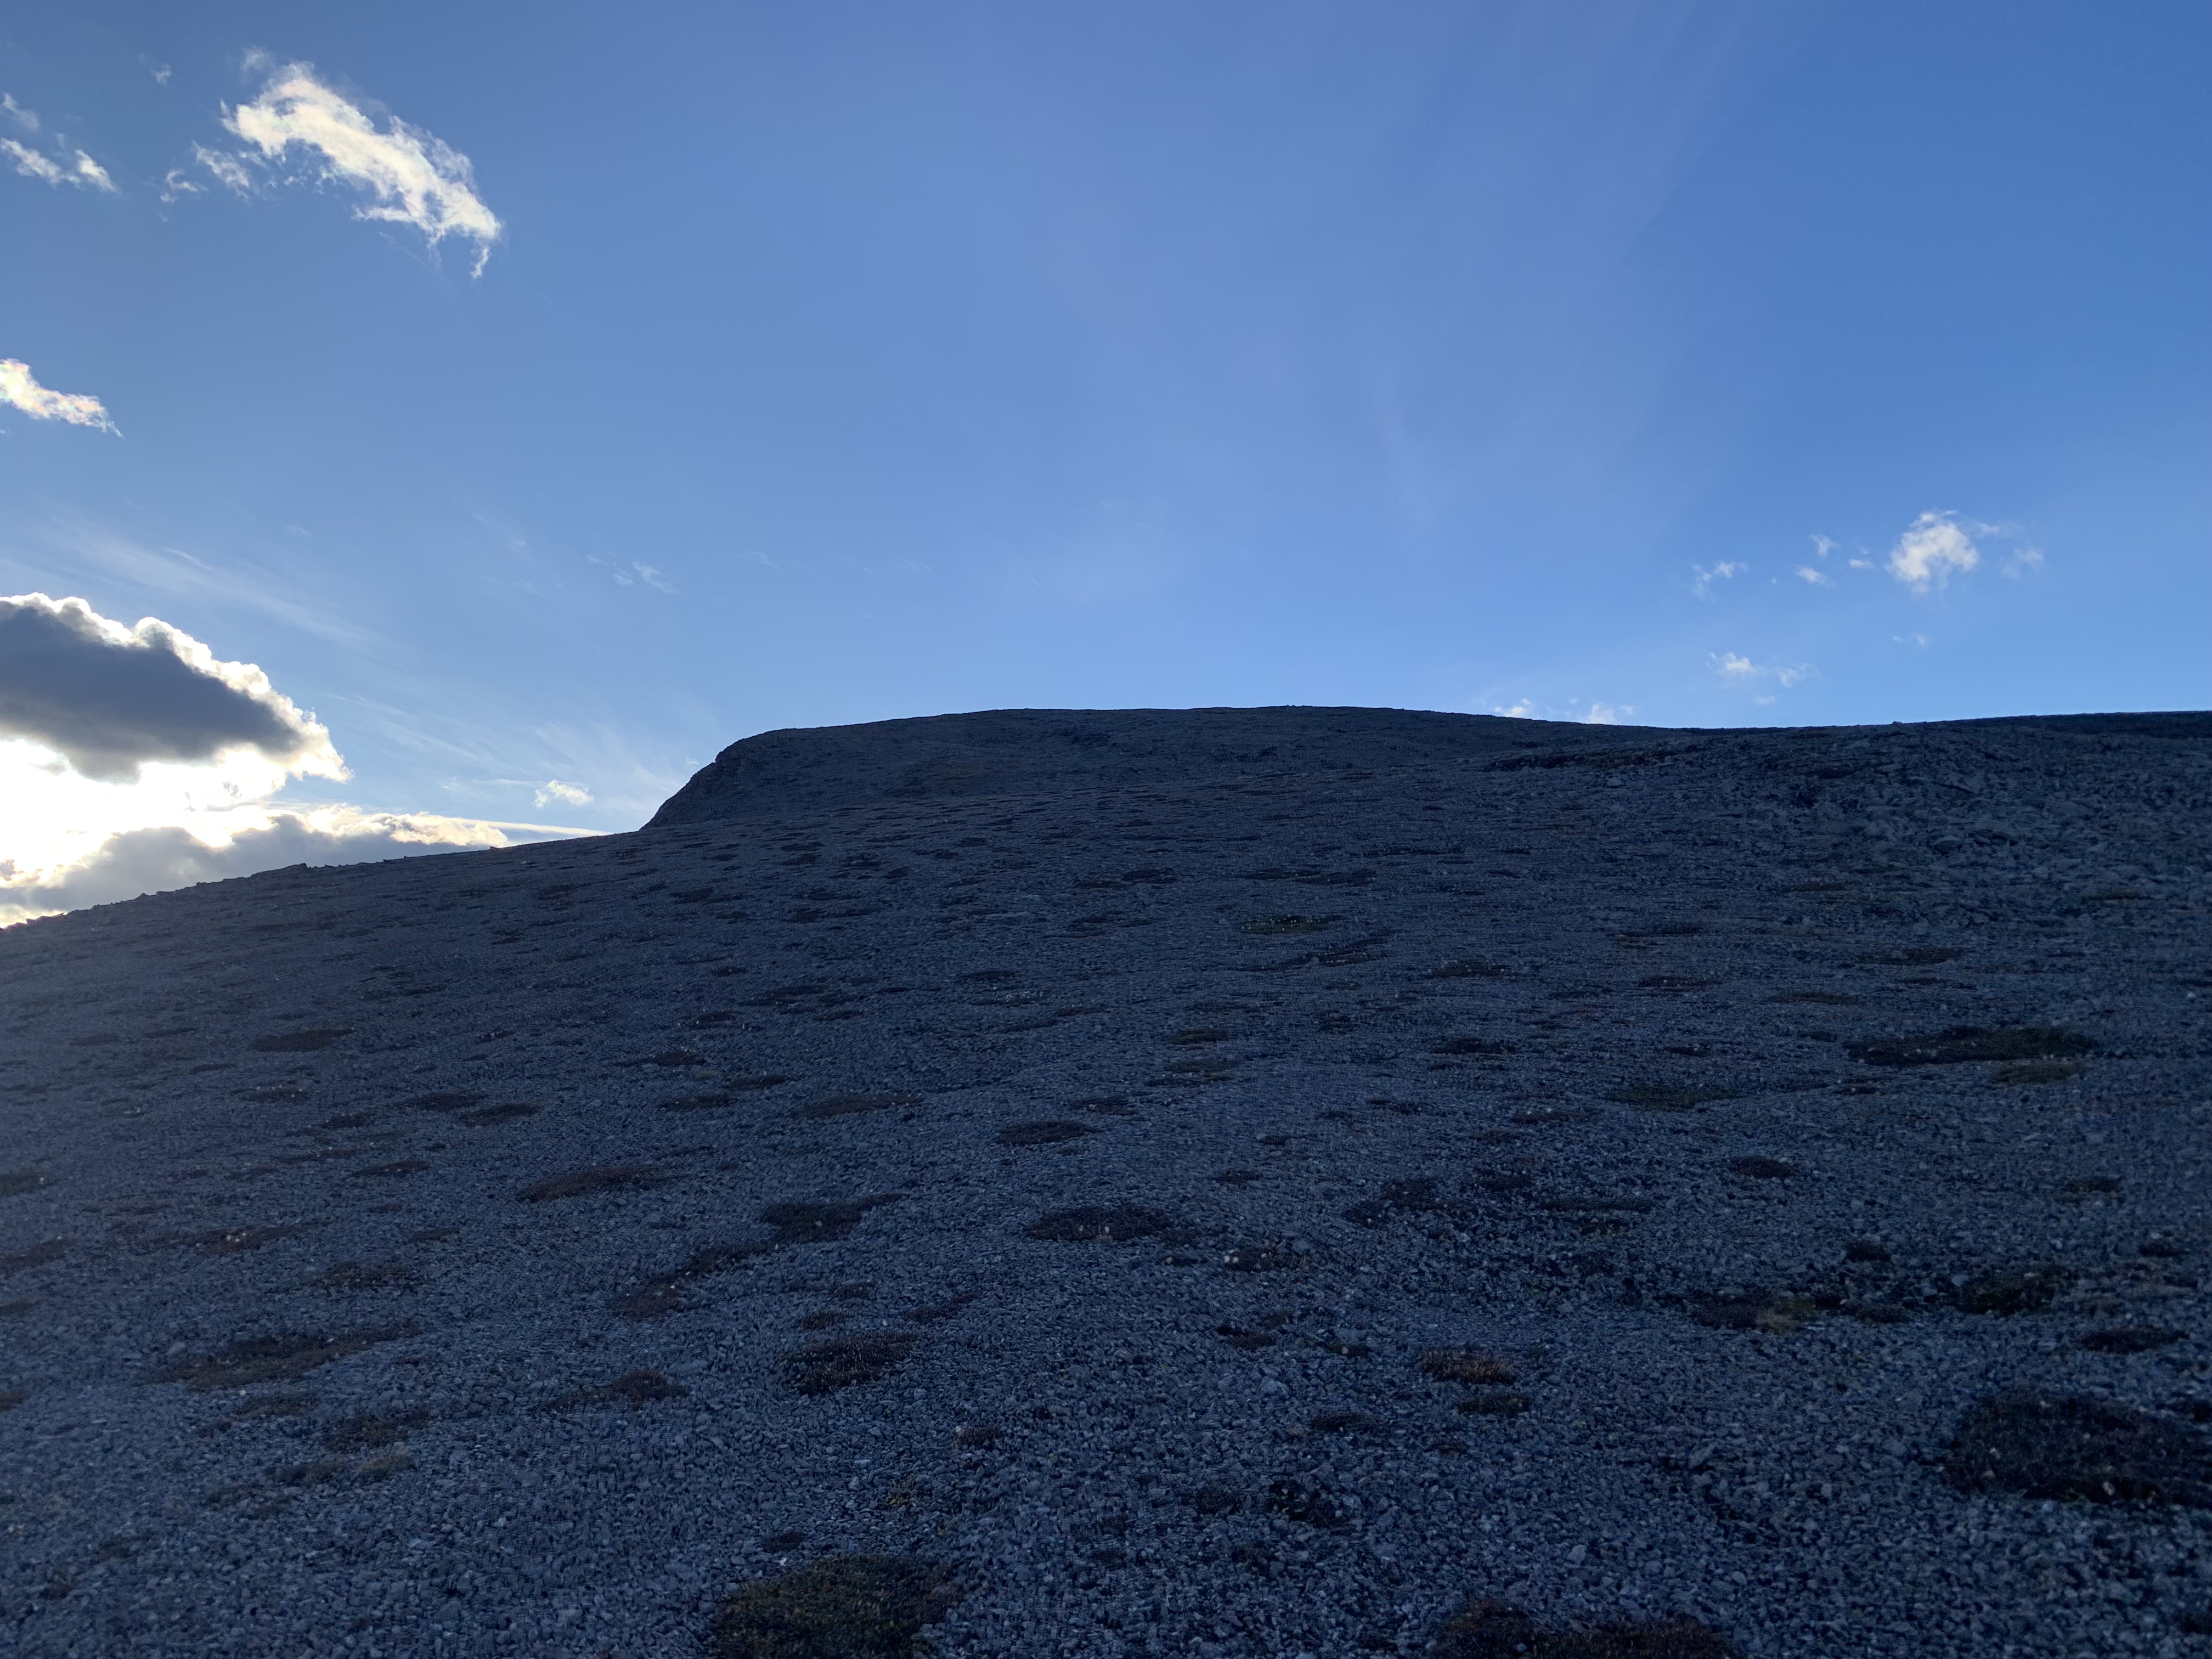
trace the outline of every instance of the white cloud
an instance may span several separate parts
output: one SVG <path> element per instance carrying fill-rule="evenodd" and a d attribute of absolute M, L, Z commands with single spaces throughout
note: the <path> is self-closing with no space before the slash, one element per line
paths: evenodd
<path fill-rule="evenodd" d="M 1535 719 L 1537 715 L 1534 705 L 1528 698 L 1523 697 L 1509 706 L 1493 706 L 1490 712 L 1499 716 L 1520 719 Z"/>
<path fill-rule="evenodd" d="M 1814 545 L 1817 557 L 1824 560 L 1829 557 L 1837 549 L 1838 544 L 1823 534 L 1814 533 L 1809 538 Z"/>
<path fill-rule="evenodd" d="M 173 66 L 164 64 L 155 67 L 150 71 L 152 77 L 157 84 L 166 86 L 173 76 Z"/>
<path fill-rule="evenodd" d="M 29 148 L 14 138 L 0 139 L 0 151 L 11 160 L 15 172 L 57 187 L 65 183 L 116 194 L 117 188 L 104 168 L 82 149 L 73 149 L 64 160 L 58 160 Z"/>
<path fill-rule="evenodd" d="M 587 787 L 556 780 L 550 780 L 534 789 L 533 804 L 541 808 L 548 805 L 581 806 L 591 805 L 594 798 Z"/>
<path fill-rule="evenodd" d="M 28 366 L 17 359 L 0 359 L 0 404 L 13 407 L 35 419 L 53 420 L 115 432 L 115 428 L 100 399 L 88 394 L 69 394 L 56 392 L 39 385 Z"/>
<path fill-rule="evenodd" d="M 1888 556 L 1887 568 L 1897 581 L 1922 594 L 1946 586 L 1952 574 L 1970 572 L 1979 565 L 1981 556 L 1969 532 L 1986 533 L 1994 527 L 1962 524 L 1954 512 L 1923 512 L 1904 532 Z"/>
<path fill-rule="evenodd" d="M 479 273 L 504 227 L 475 192 L 471 161 L 438 138 L 392 116 L 383 131 L 359 107 L 318 79 L 311 64 L 295 64 L 275 68 L 258 100 L 225 112 L 223 125 L 254 149 L 257 161 L 278 164 L 295 146 L 320 158 L 319 178 L 363 191 L 374 199 L 354 210 L 357 217 L 413 225 L 434 246 L 450 234 L 473 242 L 478 250 L 474 271 Z M 234 189 L 248 188 L 233 180 L 246 174 L 240 160 L 209 151 L 198 158 L 218 179 Z"/>
<path fill-rule="evenodd" d="M 1813 665 L 1762 665 L 1738 653 L 1731 652 L 1715 654 L 1711 663 L 1724 681 L 1738 685 L 1761 686 L 1769 682 L 1784 690 L 1790 689 L 1818 675 Z M 1771 696 L 1762 696 L 1756 700 L 1765 703 L 1773 701 Z"/>
<path fill-rule="evenodd" d="M 1744 573 L 1749 569 L 1748 564 L 1735 562 L 1722 562 L 1709 568 L 1699 566 L 1692 566 L 1695 575 L 1692 591 L 1700 599 L 1712 599 L 1712 584 L 1717 580 L 1727 580 Z"/>
<path fill-rule="evenodd" d="M 1809 566 L 1800 566 L 1796 573 L 1800 579 L 1812 585 L 1832 587 L 1835 585 L 1833 579 L 1824 572 Z"/>
<path fill-rule="evenodd" d="M 1633 706 L 1624 705 L 1617 706 L 1600 702 L 1593 702 L 1585 714 L 1580 717 L 1583 723 L 1596 725 L 1620 725 L 1623 715 L 1632 715 L 1635 712 Z"/>
<path fill-rule="evenodd" d="M 2016 579 L 2040 568 L 2046 561 L 2041 550 L 2032 546 L 2021 549 L 2010 555 L 2002 568 L 2003 574 L 2009 578 Z"/>
<path fill-rule="evenodd" d="M 1892 636 L 1895 643 L 1913 645 L 1923 649 L 1929 648 L 1932 643 L 1930 636 L 1919 633 Z"/>
<path fill-rule="evenodd" d="M 34 135 L 40 131 L 41 123 L 36 113 L 17 104 L 11 95 L 0 93 L 0 112 L 3 112 L 20 130 Z"/>
<path fill-rule="evenodd" d="M 642 586 L 661 592 L 672 594 L 678 591 L 657 567 L 636 562 L 620 563 L 587 553 L 586 562 L 607 568 L 615 584 L 627 587 Z"/>

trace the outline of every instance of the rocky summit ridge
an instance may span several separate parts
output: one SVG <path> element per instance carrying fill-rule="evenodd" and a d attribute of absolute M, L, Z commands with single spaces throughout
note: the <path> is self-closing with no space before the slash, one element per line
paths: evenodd
<path fill-rule="evenodd" d="M 994 711 L 752 738 L 730 747 L 637 833 L 214 883 L 0 932 L 0 1650 L 30 1656 L 526 1656 L 530 1658 L 1436 1654 L 1450 1659 L 2203 1654 L 2212 1598 L 2212 716 L 2174 713 L 1753 732 L 1590 727 L 1399 710 Z"/>

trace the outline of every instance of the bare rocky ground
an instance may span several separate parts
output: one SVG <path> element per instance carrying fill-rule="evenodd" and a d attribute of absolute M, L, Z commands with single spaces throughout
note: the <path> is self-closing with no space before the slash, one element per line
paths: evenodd
<path fill-rule="evenodd" d="M 2212 716 L 2128 716 L 1808 731 L 1602 730 L 1355 709 L 969 716 L 750 739 L 634 836 L 235 880 L 32 924 L 0 934 L 0 1651 L 40 1656 L 1030 1656 L 1228 1655 L 2097 1656 L 2212 1652 Z"/>

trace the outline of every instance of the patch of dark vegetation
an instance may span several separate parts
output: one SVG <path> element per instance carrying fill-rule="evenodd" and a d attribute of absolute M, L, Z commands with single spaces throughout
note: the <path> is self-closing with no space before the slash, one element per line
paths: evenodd
<path fill-rule="evenodd" d="M 2212 1443 L 2202 1431 L 2174 1420 L 2117 1402 L 2018 1390 L 1980 1401 L 1967 1413 L 1947 1455 L 1944 1471 L 1951 1485 L 1965 1492 L 1996 1492 L 2033 1498 L 2099 1503 L 2138 1503 L 2212 1508 Z"/>
<path fill-rule="evenodd" d="M 1505 976 L 1510 970 L 1505 963 L 1478 959 L 1459 959 L 1444 963 L 1430 971 L 1426 977 L 1433 979 L 1498 978 Z"/>
<path fill-rule="evenodd" d="M 1780 1179 L 1792 1177 L 1802 1173 L 1800 1167 L 1792 1163 L 1761 1155 L 1752 1155 L 1731 1159 L 1729 1167 L 1734 1173 L 1753 1179 Z"/>
<path fill-rule="evenodd" d="M 1873 1264 L 1887 1263 L 1892 1260 L 1892 1253 L 1878 1241 L 1864 1238 L 1849 1240 L 1844 1246 L 1844 1254 L 1847 1262 Z"/>
<path fill-rule="evenodd" d="M 1305 1266 L 1310 1258 L 1297 1241 L 1276 1239 L 1243 1243 L 1234 1247 L 1223 1256 L 1224 1265 L 1231 1272 L 1252 1273 L 1288 1270 Z"/>
<path fill-rule="evenodd" d="M 1217 1172 L 1209 1178 L 1216 1183 L 1231 1188 L 1240 1188 L 1259 1182 L 1266 1177 L 1259 1171 L 1245 1169 L 1232 1169 Z"/>
<path fill-rule="evenodd" d="M 1639 988 L 1662 993 L 1678 993 L 1711 988 L 1719 983 L 1718 980 L 1687 975 L 1662 974 L 1645 976 L 1638 981 Z"/>
<path fill-rule="evenodd" d="M 1858 1004 L 1859 999 L 1846 994 L 1806 990 L 1778 994 L 1770 1000 L 1778 1004 L 1808 1004 L 1838 1006 L 1853 1006 Z"/>
<path fill-rule="evenodd" d="M 608 1192 L 660 1186 L 672 1178 L 666 1170 L 656 1166 L 611 1165 L 586 1168 L 546 1178 L 523 1189 L 518 1195 L 521 1202 L 538 1203 Z"/>
<path fill-rule="evenodd" d="M 1365 1412 L 1355 1409 L 1345 1408 L 1323 1412 L 1315 1415 L 1307 1425 L 1309 1432 L 1318 1435 L 1331 1435 L 1372 1431 L 1382 1426 L 1382 1420 Z"/>
<path fill-rule="evenodd" d="M 1348 1516 L 1330 1492 L 1317 1485 L 1304 1480 L 1285 1478 L 1270 1482 L 1264 1502 L 1269 1510 L 1292 1522 L 1330 1530 L 1347 1525 Z"/>
<path fill-rule="evenodd" d="M 1951 1299 L 1961 1312 L 2006 1316 L 2043 1310 L 2078 1277 L 2071 1268 L 2053 1261 L 2023 1268 L 1990 1270 L 1968 1277 L 1952 1287 Z"/>
<path fill-rule="evenodd" d="M 769 1252 L 769 1243 L 718 1243 L 700 1249 L 672 1272 L 653 1278 L 611 1298 L 608 1307 L 617 1316 L 639 1320 L 654 1319 L 688 1310 L 693 1304 L 687 1292 L 688 1287 L 700 1279 L 737 1268 Z"/>
<path fill-rule="evenodd" d="M 2010 1062 L 2073 1058 L 2095 1051 L 2096 1042 L 2082 1033 L 2061 1028 L 2031 1026 L 1987 1028 L 1959 1025 L 1932 1035 L 1856 1042 L 1847 1045 L 1854 1057 L 1869 1065 L 1902 1066 L 1980 1062 Z"/>
<path fill-rule="evenodd" d="M 1241 1499 L 1235 1492 L 1224 1486 L 1209 1484 L 1198 1489 L 1192 1496 L 1193 1504 L 1201 1516 L 1211 1518 L 1236 1511 L 1241 1506 Z"/>
<path fill-rule="evenodd" d="M 362 1168 L 350 1172 L 355 1178 L 398 1178 L 425 1172 L 433 1167 L 428 1159 L 408 1158 Z"/>
<path fill-rule="evenodd" d="M 1239 1352 L 1252 1352 L 1274 1346 L 1279 1339 L 1274 1333 L 1239 1327 L 1231 1323 L 1223 1323 L 1216 1328 L 1216 1334 Z"/>
<path fill-rule="evenodd" d="M 912 1659 L 924 1652 L 922 1630 L 943 1618 L 960 1599 L 949 1570 L 939 1564 L 908 1556 L 839 1555 L 744 1585 L 722 1603 L 714 1623 L 714 1659 Z"/>
<path fill-rule="evenodd" d="M 418 1409 L 387 1414 L 363 1413 L 344 1418 L 330 1427 L 320 1438 L 323 1448 L 331 1453 L 349 1455 L 378 1449 L 400 1443 L 413 1431 L 429 1425 L 434 1419 L 429 1412 Z"/>
<path fill-rule="evenodd" d="M 26 1402 L 30 1397 L 27 1390 L 15 1389 L 0 1390 L 0 1413 L 9 1411 Z"/>
<path fill-rule="evenodd" d="M 1425 1177 L 1409 1177 L 1386 1182 L 1376 1197 L 1354 1204 L 1343 1212 L 1345 1218 L 1364 1227 L 1381 1226 L 1395 1212 L 1425 1212 L 1448 1208 L 1436 1180 Z"/>
<path fill-rule="evenodd" d="M 759 1219 L 774 1230 L 771 1243 L 777 1248 L 836 1241 L 848 1237 L 869 1211 L 898 1200 L 897 1194 L 881 1194 L 851 1200 L 788 1201 L 769 1205 L 759 1212 Z"/>
<path fill-rule="evenodd" d="M 1048 1242 L 1121 1243 L 1144 1238 L 1175 1239 L 1182 1237 L 1183 1231 L 1171 1216 L 1158 1209 L 1132 1202 L 1115 1205 L 1080 1206 L 1051 1212 L 1030 1224 L 1024 1231 L 1028 1237 Z"/>
<path fill-rule="evenodd" d="M 1518 1380 L 1516 1373 L 1510 1363 L 1481 1350 L 1466 1347 L 1434 1348 L 1425 1352 L 1419 1362 L 1420 1370 L 1433 1380 L 1471 1385 L 1510 1385 Z"/>
<path fill-rule="evenodd" d="M 2063 1184 L 2062 1194 L 2066 1199 L 2077 1200 L 2097 1197 L 2117 1197 L 2124 1191 L 2124 1183 L 2120 1176 L 2106 1175 L 2093 1175 L 2072 1178 Z"/>
<path fill-rule="evenodd" d="M 1998 1066 L 1990 1073 L 1990 1082 L 1999 1085 L 2050 1085 L 2070 1081 L 2081 1076 L 2084 1069 L 2079 1061 L 2063 1060 L 2038 1060 L 2014 1062 Z"/>
<path fill-rule="evenodd" d="M 1279 915 L 1256 918 L 1239 924 L 1239 931 L 1246 934 L 1263 937 L 1309 935 L 1323 931 L 1339 919 L 1334 916 L 1317 917 L 1293 915 Z"/>
<path fill-rule="evenodd" d="M 240 1091 L 240 1097 L 256 1103 L 300 1103 L 309 1098 L 309 1092 L 306 1088 L 294 1085 L 270 1085 L 246 1089 Z"/>
<path fill-rule="evenodd" d="M 1606 1091 L 1606 1100 L 1650 1110 L 1670 1111 L 1692 1111 L 1705 1104 L 1736 1097 L 1734 1091 L 1715 1087 L 1647 1083 L 1624 1085 Z"/>
<path fill-rule="evenodd" d="M 367 1127 L 375 1121 L 375 1114 L 368 1110 L 337 1115 L 322 1121 L 313 1127 L 317 1133 L 356 1129 Z"/>
<path fill-rule="evenodd" d="M 210 1354 L 179 1361 L 155 1370 L 147 1380 L 155 1382 L 180 1382 L 198 1389 L 241 1389 L 264 1382 L 298 1381 L 314 1370 L 377 1346 L 416 1335 L 416 1327 L 401 1326 L 331 1334 L 289 1334 L 246 1339 Z"/>
<path fill-rule="evenodd" d="M 635 1409 L 653 1403 L 688 1396 L 689 1389 L 657 1370 L 640 1369 L 626 1372 L 604 1385 L 574 1389 L 555 1399 L 544 1408 L 550 1411 L 567 1410 L 589 1405 L 616 1404 Z"/>
<path fill-rule="evenodd" d="M 420 1275 L 409 1264 L 396 1261 L 374 1266 L 349 1261 L 337 1263 L 306 1281 L 303 1288 L 334 1292 L 351 1292 L 414 1288 L 420 1281 Z"/>
<path fill-rule="evenodd" d="M 1857 959 L 1863 965 L 1932 966 L 1956 960 L 1965 953 L 1956 947 L 1914 946 L 1891 952 L 1863 957 Z"/>
<path fill-rule="evenodd" d="M 1518 1607 L 1483 1599 L 1463 1606 L 1443 1624 L 1427 1650 L 1433 1659 L 1741 1659 L 1741 1650 L 1711 1627 L 1685 1617 L 1650 1621 L 1629 1619 L 1601 1626 L 1559 1629 L 1542 1626 Z"/>
<path fill-rule="evenodd" d="M 927 1323 L 936 1322 L 955 1316 L 981 1297 L 981 1291 L 969 1291 L 957 1294 L 939 1303 L 918 1306 L 908 1310 L 904 1317 L 912 1322 Z"/>
<path fill-rule="evenodd" d="M 2081 1347 L 2094 1352 L 2128 1355 L 2153 1351 L 2183 1340 L 2186 1334 L 2179 1330 L 2145 1325 L 2119 1325 L 2091 1329 L 2080 1339 Z"/>
<path fill-rule="evenodd" d="M 1510 1042 L 1463 1036 L 1440 1039 L 1429 1044 L 1429 1053 L 1443 1055 L 1472 1055 L 1500 1056 L 1517 1052 L 1518 1045 Z"/>
<path fill-rule="evenodd" d="M 1098 1132 L 1095 1127 L 1074 1121 L 1054 1120 L 1018 1123 L 1001 1128 L 994 1138 L 999 1145 L 1012 1146 L 1034 1146 L 1073 1140 Z"/>
<path fill-rule="evenodd" d="M 953 1439 L 956 1449 L 975 1451 L 984 1449 L 996 1443 L 1004 1437 L 1004 1431 L 994 1425 L 961 1425 L 955 1430 Z"/>
<path fill-rule="evenodd" d="M 283 1224 L 263 1226 L 236 1227 L 191 1236 L 179 1241 L 198 1244 L 206 1254 L 215 1256 L 228 1256 L 256 1249 L 269 1243 L 305 1233 L 313 1224 Z"/>
<path fill-rule="evenodd" d="M 1758 1331 L 1774 1335 L 1789 1335 L 1798 1330 L 1820 1311 L 1814 1299 L 1790 1290 L 1756 1289 L 1709 1292 L 1692 1297 L 1687 1309 L 1693 1322 L 1711 1328 Z"/>
<path fill-rule="evenodd" d="M 1070 1103 L 1076 1109 L 1113 1117 L 1132 1118 L 1139 1115 L 1138 1109 L 1130 1105 L 1125 1097 L 1118 1096 L 1081 1097 Z"/>
<path fill-rule="evenodd" d="M 5 1274 L 28 1268 L 45 1265 L 58 1260 L 67 1254 L 72 1239 L 64 1236 L 41 1242 L 21 1251 L 0 1255 L 0 1274 Z"/>
<path fill-rule="evenodd" d="M 783 1356 L 781 1362 L 787 1383 L 799 1394 L 817 1395 L 882 1379 L 908 1356 L 917 1340 L 908 1334 L 872 1331 L 812 1342 Z"/>
<path fill-rule="evenodd" d="M 780 1086 L 797 1079 L 780 1074 L 761 1074 L 727 1079 L 720 1091 L 678 1097 L 661 1103 L 661 1109 L 672 1111 L 692 1111 L 721 1109 L 742 1104 L 746 1095 Z"/>
<path fill-rule="evenodd" d="M 253 1051 L 265 1053 L 295 1053 L 316 1052 L 326 1049 L 341 1039 L 352 1034 L 352 1028 L 319 1028 L 275 1034 L 255 1039 L 249 1046 Z"/>
<path fill-rule="evenodd" d="M 1474 1415 L 1517 1416 L 1526 1412 L 1533 1403 L 1532 1397 L 1524 1392 L 1505 1389 L 1477 1389 L 1456 1402 L 1455 1409 L 1462 1414 Z"/>
<path fill-rule="evenodd" d="M 314 1394 L 304 1391 L 285 1391 L 247 1398 L 235 1408 L 228 1420 L 233 1423 L 301 1417 L 311 1412 L 318 1401 Z"/>
<path fill-rule="evenodd" d="M 1170 1034 L 1166 1040 L 1170 1045 L 1185 1047 L 1212 1044 L 1230 1040 L 1233 1034 L 1223 1027 L 1196 1027 L 1179 1030 Z"/>
<path fill-rule="evenodd" d="M 460 1114 L 459 1121 L 471 1127 L 488 1127 L 519 1121 L 538 1114 L 544 1109 L 540 1103 L 532 1102 L 514 1102 L 498 1104 Z"/>
<path fill-rule="evenodd" d="M 12 1196 L 35 1190 L 46 1184 L 48 1178 L 40 1171 L 30 1170 L 0 1170 L 0 1197 Z"/>
<path fill-rule="evenodd" d="M 823 1097 L 796 1110 L 792 1115 L 801 1120 L 823 1120 L 908 1107 L 921 1103 L 922 1097 L 915 1093 L 893 1091 L 876 1093 L 843 1093 Z"/>
<path fill-rule="evenodd" d="M 415 1096 L 398 1103 L 399 1109 L 442 1112 L 455 1111 L 478 1104 L 487 1097 L 480 1092 L 463 1091 L 435 1091 Z"/>

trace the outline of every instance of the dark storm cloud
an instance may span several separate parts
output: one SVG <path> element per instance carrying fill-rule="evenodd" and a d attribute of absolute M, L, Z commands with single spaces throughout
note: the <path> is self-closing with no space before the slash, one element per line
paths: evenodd
<path fill-rule="evenodd" d="M 228 750 L 248 747 L 292 769 L 341 776 L 343 769 L 325 729 L 276 690 L 262 671 L 250 665 L 219 661 L 201 642 L 154 618 L 129 628 L 100 616 L 84 601 L 33 593 L 0 599 L 0 738 L 27 738 L 54 750 L 83 776 L 106 781 L 131 781 L 146 761 L 207 761 Z"/>

